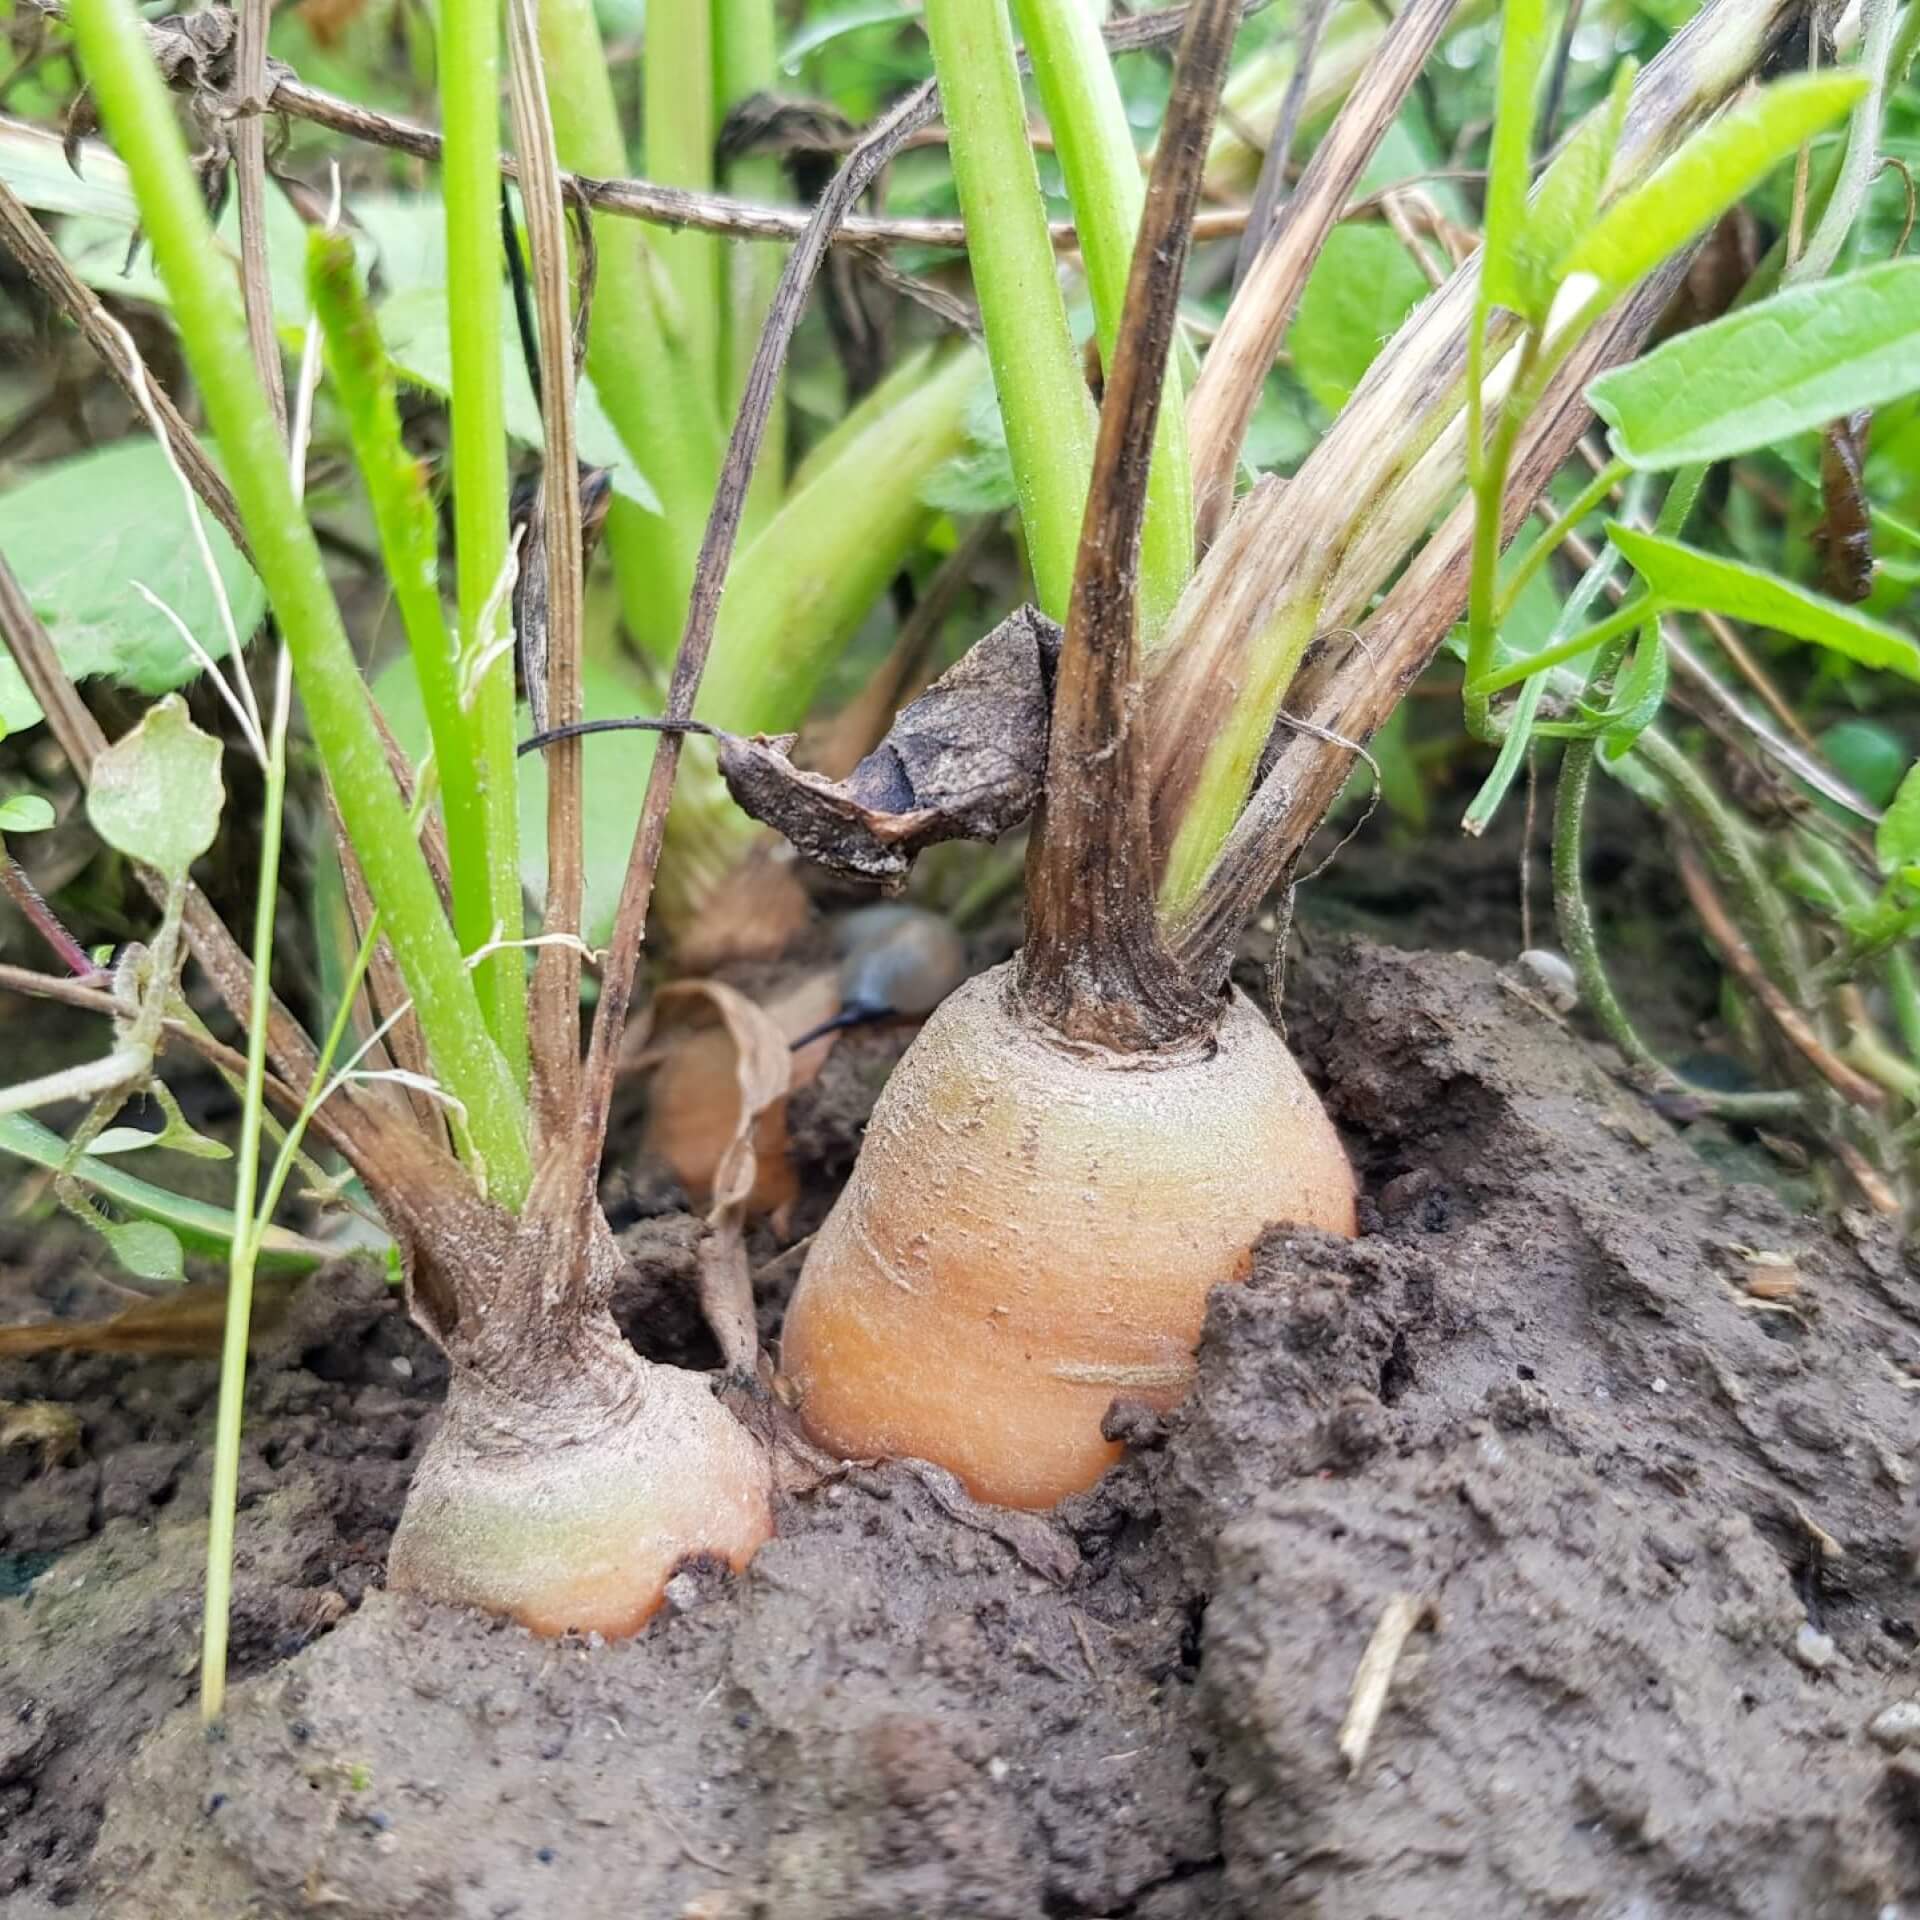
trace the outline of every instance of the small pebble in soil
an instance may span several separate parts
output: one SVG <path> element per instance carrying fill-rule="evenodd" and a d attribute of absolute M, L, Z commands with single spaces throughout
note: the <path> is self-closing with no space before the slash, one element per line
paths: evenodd
<path fill-rule="evenodd" d="M 553 1864 L 557 1857 L 556 1849 L 550 1846 L 543 1846 L 536 1851 L 535 1859 L 542 1865 Z"/>
<path fill-rule="evenodd" d="M 1796 1634 L 1791 1649 L 1793 1658 L 1810 1672 L 1822 1672 L 1833 1666 L 1838 1658 L 1838 1650 L 1832 1637 L 1818 1630 L 1809 1623 L 1803 1623 Z"/>
<path fill-rule="evenodd" d="M 1899 1751 L 1920 1741 L 1920 1701 L 1902 1701 L 1885 1708 L 1868 1723 L 1867 1732 L 1874 1741 L 1890 1751 Z"/>

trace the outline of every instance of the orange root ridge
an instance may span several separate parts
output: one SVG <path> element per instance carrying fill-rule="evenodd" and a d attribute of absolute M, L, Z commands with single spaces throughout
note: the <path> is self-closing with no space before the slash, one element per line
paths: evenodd
<path fill-rule="evenodd" d="M 1186 1394 L 1210 1290 L 1247 1277 L 1254 1240 L 1281 1220 L 1350 1235 L 1356 1231 L 1354 1178 L 1334 1128 L 1279 1035 L 1245 995 L 1232 994 L 1211 1049 L 1159 1059 L 1066 1051 L 1020 1014 L 1005 966 L 970 980 L 935 1012 L 880 1096 L 853 1177 L 813 1244 L 787 1318 L 781 1367 L 800 1392 L 801 1417 L 817 1442 L 844 1455 L 923 1457 L 950 1468 L 979 1500 L 1038 1510 L 1092 1484 L 1121 1454 L 1099 1429 L 1116 1398 L 1169 1408 Z"/>

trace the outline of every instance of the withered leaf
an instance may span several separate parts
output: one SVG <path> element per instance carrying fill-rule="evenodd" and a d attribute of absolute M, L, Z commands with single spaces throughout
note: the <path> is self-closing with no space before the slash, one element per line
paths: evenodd
<path fill-rule="evenodd" d="M 956 838 L 990 842 L 1028 816 L 1042 796 L 1053 681 L 1060 643 L 1060 628 L 1032 607 L 1023 607 L 986 636 L 898 715 L 885 739 L 840 782 L 794 766 L 786 755 L 793 739 L 722 737 L 718 762 L 731 794 L 744 811 L 781 832 L 803 856 L 833 871 L 899 889 L 914 854 L 927 845 Z"/>
<path fill-rule="evenodd" d="M 1826 515 L 1814 533 L 1822 555 L 1824 588 L 1833 596 L 1847 602 L 1864 601 L 1872 591 L 1874 564 L 1870 510 L 1864 484 L 1864 463 L 1872 413 L 1863 410 L 1829 423 L 1822 433 L 1821 490 Z"/>

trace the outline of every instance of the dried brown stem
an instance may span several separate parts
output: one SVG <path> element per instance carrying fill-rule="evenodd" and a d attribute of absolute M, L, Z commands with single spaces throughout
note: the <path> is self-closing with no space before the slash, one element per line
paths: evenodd
<path fill-rule="evenodd" d="M 1327 434 L 1287 485 L 1262 484 L 1241 502 L 1186 593 L 1152 662 L 1149 690 L 1156 832 L 1170 846 L 1189 808 L 1209 752 L 1234 718 L 1236 699 L 1261 676 L 1279 677 L 1295 644 L 1351 626 L 1459 493 L 1464 463 L 1465 344 L 1478 278 L 1471 259 L 1419 308 L 1373 364 Z M 1643 179 L 1691 128 L 1746 82 L 1800 15 L 1797 0 L 1711 0 L 1638 76 L 1617 152 L 1615 182 Z M 1293 710 L 1340 734 L 1356 732 L 1317 710 L 1315 689 L 1335 668 L 1309 660 L 1291 696 Z M 1512 343 L 1512 330 L 1497 319 L 1488 364 L 1496 366 Z M 1344 662 L 1351 671 L 1369 671 L 1363 655 Z"/>
<path fill-rule="evenodd" d="M 542 371 L 540 386 L 545 445 L 541 522 L 546 578 L 546 715 L 552 725 L 567 725 L 582 717 L 581 675 L 584 557 L 576 432 L 572 313 L 568 280 L 567 220 L 532 0 L 507 0 L 515 138 L 522 155 L 521 192 L 529 242 Z M 582 957 L 576 941 L 562 941 L 538 949 L 532 984 L 529 1031 L 538 1118 L 546 1134 L 558 1134 L 570 1124 L 580 1091 L 579 1008 Z M 548 878 L 542 930 L 577 936 L 581 926 L 584 890 L 582 757 L 580 742 L 568 738 L 546 753 Z"/>
<path fill-rule="evenodd" d="M 1677 863 L 1684 888 L 1708 938 L 1727 967 L 1764 1010 L 1782 1035 L 1832 1088 L 1854 1105 L 1877 1111 L 1886 1105 L 1886 1090 L 1845 1063 L 1827 1047 L 1803 1013 L 1796 1008 L 1763 967 L 1719 899 L 1699 857 L 1684 844 L 1678 848 Z"/>
<path fill-rule="evenodd" d="M 238 204 L 244 308 L 252 357 L 284 440 L 287 432 L 286 394 L 273 308 L 267 246 L 266 203 L 265 124 L 260 112 L 267 94 L 267 48 L 270 0 L 238 0 L 232 107 L 232 150 Z"/>
<path fill-rule="evenodd" d="M 1309 0 L 1294 34 L 1294 64 L 1282 102 L 1279 117 L 1264 152 L 1247 223 L 1235 257 L 1232 288 L 1236 294 L 1266 242 L 1285 191 L 1291 152 L 1308 95 L 1310 81 L 1322 31 L 1332 7 L 1331 0 Z"/>
<path fill-rule="evenodd" d="M 1384 37 L 1281 213 L 1231 304 L 1187 405 L 1198 541 L 1203 549 L 1214 541 L 1232 505 L 1234 474 L 1248 424 L 1309 272 L 1359 178 L 1397 114 L 1451 14 L 1456 0 L 1409 0 Z"/>
<path fill-rule="evenodd" d="M 752 474 L 788 348 L 834 231 L 893 156 L 902 141 L 931 118 L 937 106 L 937 90 L 929 81 L 894 106 L 852 151 L 817 203 L 803 236 L 785 263 L 746 381 L 695 570 L 686 622 L 669 685 L 665 718 L 670 724 L 689 721 L 712 642 L 718 610 Z M 567 1146 L 573 1156 L 575 1219 L 593 1211 L 595 1174 L 603 1148 L 618 1064 L 682 741 L 681 731 L 667 731 L 656 750 L 618 906 L 582 1082 L 579 1124 Z"/>
<path fill-rule="evenodd" d="M 1263 897 L 1290 869 L 1345 783 L 1360 744 L 1382 725 L 1433 656 L 1464 608 L 1471 565 L 1472 500 L 1462 500 L 1361 629 L 1362 644 L 1350 647 L 1321 673 L 1318 686 L 1301 686 L 1295 709 L 1310 728 L 1288 738 L 1232 831 L 1191 916 L 1175 931 L 1175 950 L 1199 977 L 1223 977 L 1242 928 Z M 1554 379 L 1516 443 L 1507 496 L 1507 529 L 1517 527 L 1585 430 L 1590 419 L 1583 388 L 1601 369 L 1632 356 L 1654 325 L 1685 269 L 1684 257 L 1668 264 L 1595 328 Z"/>
<path fill-rule="evenodd" d="M 1027 930 L 1019 974 L 1020 999 L 1047 1025 L 1072 1042 L 1133 1051 L 1177 1043 L 1208 1029 L 1218 1001 L 1181 972 L 1160 936 L 1143 747 L 1137 725 L 1142 707 L 1137 640 L 1139 554 L 1154 436 L 1205 160 L 1236 21 L 1235 0 L 1197 0 L 1179 48 L 1174 87 L 1159 141 L 1132 261 L 1118 342 L 1107 377 L 1052 711 L 1045 809 L 1028 857 Z"/>
<path fill-rule="evenodd" d="M 233 496 L 178 409 L 132 354 L 123 333 L 111 320 L 98 296 L 80 280 L 13 189 L 0 179 L 0 240 L 36 286 L 76 327 L 131 402 L 143 412 L 149 403 L 160 419 L 176 459 L 198 495 L 243 553 L 248 549 Z"/>
<path fill-rule="evenodd" d="M 431 1079 L 431 1065 L 417 1017 L 409 1005 L 405 984 L 388 940 L 377 938 L 368 962 L 368 1002 L 374 1011 L 373 1025 L 390 1016 L 393 1020 L 373 1058 L 377 1063 L 386 1058 L 405 1071 Z M 330 791 L 326 795 L 326 806 L 346 897 L 349 918 L 357 941 L 364 939 L 377 910 L 360 864 Z M 443 1113 L 426 1093 L 412 1088 L 387 1088 L 388 1106 L 407 1105 L 418 1127 L 436 1139 L 446 1138 Z"/>
<path fill-rule="evenodd" d="M 0 890 L 10 898 L 15 907 L 74 977 L 85 980 L 98 972 L 87 953 L 60 920 L 6 846 L 4 836 L 0 834 Z"/>

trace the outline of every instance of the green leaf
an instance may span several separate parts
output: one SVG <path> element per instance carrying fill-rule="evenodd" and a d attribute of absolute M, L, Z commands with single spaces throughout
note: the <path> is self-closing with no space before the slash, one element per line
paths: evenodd
<path fill-rule="evenodd" d="M 160 1141 L 159 1133 L 132 1126 L 114 1126 L 106 1128 L 88 1143 L 87 1151 L 97 1157 L 110 1157 L 155 1147 Z"/>
<path fill-rule="evenodd" d="M 1920 681 L 1920 643 L 1901 631 L 1845 605 L 1750 566 L 1612 522 L 1607 532 L 1665 607 L 1712 611 L 1817 644 L 1867 667 L 1894 672 Z"/>
<path fill-rule="evenodd" d="M 1904 258 L 1791 289 L 1676 337 L 1640 360 L 1601 375 L 1588 387 L 1588 400 L 1610 427 L 1615 454 L 1643 471 L 1666 470 L 1696 461 L 1711 462 L 1773 444 L 1864 408 L 1875 408 L 1920 389 L 1920 258 Z"/>
<path fill-rule="evenodd" d="M 412 385 L 446 399 L 452 388 L 452 360 L 445 286 L 416 286 L 387 299 L 377 309 L 379 324 L 396 370 Z M 589 379 L 583 376 L 576 389 L 578 455 L 588 464 L 608 468 L 614 491 L 651 512 L 662 511 L 657 494 L 626 452 Z M 521 445 L 538 448 L 544 443 L 541 413 L 526 372 L 517 336 L 509 327 L 502 339 L 507 431 Z"/>
<path fill-rule="evenodd" d="M 152 1221 L 137 1220 L 129 1222 L 103 1224 L 99 1230 L 123 1266 L 136 1277 L 152 1283 L 172 1284 L 182 1282 L 185 1276 L 183 1252 L 180 1241 L 168 1228 Z"/>
<path fill-rule="evenodd" d="M 1897 734 L 1885 725 L 1859 717 L 1834 723 L 1818 736 L 1819 751 L 1837 774 L 1871 806 L 1882 809 L 1891 802 L 1908 764 L 1908 750 Z"/>
<path fill-rule="evenodd" d="M 1561 277 L 1561 265 L 1592 225 L 1616 151 L 1638 64 L 1629 57 L 1617 67 L 1608 101 L 1590 113 L 1548 168 L 1528 205 L 1502 272 L 1490 282 L 1490 298 L 1539 323 L 1546 319 Z"/>
<path fill-rule="evenodd" d="M 1549 50 L 1546 0 L 1506 0 L 1502 10 L 1495 88 L 1495 113 L 1489 151 L 1483 232 L 1482 298 L 1520 312 L 1531 312 L 1533 277 L 1522 254 L 1535 105 Z"/>
<path fill-rule="evenodd" d="M 1387 340 L 1430 290 L 1423 272 L 1391 230 L 1379 225 L 1342 225 L 1331 232 L 1303 292 L 1287 339 L 1296 374 L 1318 403 L 1333 413 L 1343 405 Z"/>
<path fill-rule="evenodd" d="M 154 267 L 149 249 L 135 243 L 138 213 L 123 164 L 102 144 L 88 141 L 82 148 L 82 175 L 98 194 L 97 204 L 77 209 L 62 224 L 57 241 L 79 278 L 115 300 L 139 300 L 169 310 L 172 302 Z M 304 224 L 284 192 L 271 191 L 266 198 L 267 253 L 272 307 L 283 341 L 296 342 L 304 323 Z M 216 228 L 216 241 L 239 273 L 240 253 L 237 196 L 230 195 Z M 25 188 L 15 187 L 30 204 L 53 212 L 55 193 L 30 177 Z"/>
<path fill-rule="evenodd" d="M 162 1220 L 190 1252 L 224 1257 L 235 1233 L 232 1212 L 158 1188 L 89 1153 L 72 1159 L 66 1140 L 24 1114 L 0 1115 L 0 1151 L 52 1172 L 65 1174 L 129 1212 Z M 336 1251 L 284 1228 L 270 1227 L 260 1247 L 261 1268 L 298 1272 L 310 1271 L 336 1255 Z"/>
<path fill-rule="evenodd" d="M 190 528 L 184 496 L 156 442 L 141 437 L 41 468 L 33 479 L 0 497 L 0 544 L 72 679 L 104 676 L 144 694 L 167 692 L 195 678 L 201 669 L 170 620 L 134 588 L 138 580 L 174 612 L 216 661 L 229 651 L 213 592 Z M 243 641 L 257 628 L 265 609 L 264 591 L 225 533 L 208 519 L 207 538 Z M 40 713 L 9 659 L 0 662 L 0 721 L 11 729 L 36 723 Z"/>
<path fill-rule="evenodd" d="M 190 867 L 214 842 L 224 797 L 219 742 L 193 725 L 182 698 L 172 694 L 151 708 L 131 731 L 102 751 L 96 760 L 88 797 L 89 817 L 103 840 L 120 852 L 157 869 L 171 881 L 183 881 Z"/>
<path fill-rule="evenodd" d="M 1920 863 L 1920 762 L 1916 762 L 1906 774 L 1876 831 L 1876 852 L 1882 871 L 1889 874 Z"/>
<path fill-rule="evenodd" d="M 129 231 L 138 219 L 124 164 L 109 149 L 93 141 L 83 144 L 80 171 L 68 166 L 60 135 L 15 120 L 0 123 L 0 178 L 28 207 L 36 211 L 66 216 L 102 216 L 119 220 Z"/>
<path fill-rule="evenodd" d="M 1867 91 L 1866 75 L 1849 72 L 1791 77 L 1774 83 L 1698 131 L 1642 185 L 1616 199 L 1563 262 L 1564 276 L 1591 275 L 1606 290 L 1618 292 L 1630 287 L 1735 203 L 1805 141 L 1847 113 Z"/>
<path fill-rule="evenodd" d="M 0 801 L 0 832 L 27 833 L 47 830 L 56 823 L 53 806 L 42 796 L 22 792 Z"/>

